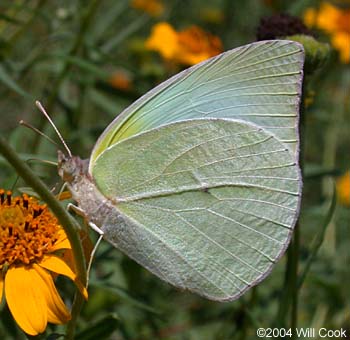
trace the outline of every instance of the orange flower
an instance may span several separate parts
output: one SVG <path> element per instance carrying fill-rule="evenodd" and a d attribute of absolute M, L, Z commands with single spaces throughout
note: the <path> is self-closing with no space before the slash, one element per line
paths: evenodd
<path fill-rule="evenodd" d="M 127 72 L 120 70 L 116 70 L 108 80 L 108 83 L 113 87 L 120 90 L 125 91 L 131 90 L 132 86 L 132 80 L 130 76 Z"/>
<path fill-rule="evenodd" d="M 350 9 L 347 10 L 338 8 L 327 2 L 322 2 L 318 11 L 313 8 L 308 8 L 304 14 L 304 21 L 307 26 L 320 28 L 326 32 L 331 36 L 331 42 L 335 49 L 339 50 L 341 62 L 348 63 L 350 62 Z"/>
<path fill-rule="evenodd" d="M 155 17 L 157 17 L 163 14 L 164 12 L 164 5 L 162 1 L 158 0 L 132 0 L 131 2 L 131 6 L 136 9 L 141 10 Z"/>
<path fill-rule="evenodd" d="M 35 198 L 24 195 L 20 197 L 13 197 L 10 191 L 6 193 L 1 188 L 0 196 L 0 302 L 4 293 L 9 308 L 16 322 L 27 334 L 36 335 L 44 331 L 48 322 L 59 324 L 66 323 L 70 318 L 70 313 L 60 296 L 54 284 L 53 275 L 62 274 L 74 280 L 86 298 L 87 296 L 86 290 L 78 280 L 74 270 L 74 264 L 66 258 L 71 258 L 71 246 L 64 231 L 55 217 L 48 209 L 46 205 L 40 204 Z"/>
<path fill-rule="evenodd" d="M 350 206 L 350 171 L 347 171 L 344 175 L 339 177 L 336 182 L 337 194 L 339 202 L 340 203 L 347 206 Z"/>
<path fill-rule="evenodd" d="M 222 44 L 219 38 L 204 31 L 200 28 L 196 26 L 192 26 L 177 33 L 170 24 L 163 22 L 157 24 L 153 27 L 151 35 L 146 41 L 146 48 L 159 52 L 164 59 L 185 65 L 193 65 L 218 54 L 222 52 Z"/>

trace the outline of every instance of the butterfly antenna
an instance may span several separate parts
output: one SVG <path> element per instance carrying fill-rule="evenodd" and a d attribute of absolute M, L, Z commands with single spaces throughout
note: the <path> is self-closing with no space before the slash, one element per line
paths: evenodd
<path fill-rule="evenodd" d="M 72 157 L 72 154 L 70 150 L 64 140 L 62 136 L 53 122 L 50 117 L 47 113 L 42 105 L 39 101 L 36 101 L 35 104 L 44 115 L 47 119 L 55 131 L 64 147 L 70 157 Z"/>
<path fill-rule="evenodd" d="M 20 119 L 19 124 L 26 127 L 30 129 L 41 136 L 48 140 L 51 143 L 58 147 L 60 146 L 55 142 L 55 141 L 45 134 L 33 126 L 23 120 L 21 120 Z"/>

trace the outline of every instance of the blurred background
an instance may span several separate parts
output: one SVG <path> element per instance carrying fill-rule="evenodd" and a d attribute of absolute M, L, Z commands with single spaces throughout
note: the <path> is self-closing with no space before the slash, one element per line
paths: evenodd
<path fill-rule="evenodd" d="M 298 34 L 310 36 L 314 39 L 308 48 L 302 115 L 302 131 L 304 183 L 302 206 L 297 247 L 282 258 L 269 277 L 238 300 L 228 303 L 211 302 L 189 293 L 180 291 L 162 282 L 105 242 L 99 249 L 92 269 L 88 301 L 83 309 L 77 328 L 77 339 L 256 339 L 256 329 L 260 327 L 289 327 L 297 319 L 298 327 L 325 327 L 331 329 L 347 328 L 350 335 L 350 147 L 350 2 L 346 0 L 328 1 L 298 0 L 293 1 L 271 0 L 187 0 L 117 0 L 62 0 L 0 0 L 0 132 L 24 159 L 57 160 L 57 147 L 18 123 L 22 119 L 56 140 L 53 130 L 34 105 L 36 98 L 42 102 L 74 154 L 88 158 L 95 141 L 109 123 L 126 107 L 140 96 L 167 78 L 187 67 L 229 49 L 258 40 L 281 38 Z M 24 334 L 16 327 L 3 303 L 0 314 L 0 336 L 4 339 L 22 339 Z M 31 165 L 49 187 L 60 187 L 56 168 L 31 161 Z M 16 180 L 16 172 L 0 157 L 0 187 L 11 190 Z M 288 271 L 292 256 L 298 263 L 299 290 L 293 292 Z M 59 286 L 67 304 L 71 303 L 73 288 L 71 283 L 59 277 Z M 62 326 L 49 325 L 44 338 L 63 331 Z M 26 185 L 18 180 L 15 189 L 19 190 Z M 336 207 L 330 205 L 336 195 Z"/>

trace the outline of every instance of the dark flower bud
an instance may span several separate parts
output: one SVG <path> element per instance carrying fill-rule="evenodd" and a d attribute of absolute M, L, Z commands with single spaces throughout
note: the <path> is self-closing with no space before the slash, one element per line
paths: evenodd
<path fill-rule="evenodd" d="M 278 14 L 271 16 L 262 18 L 259 25 L 257 29 L 257 40 L 267 40 L 281 38 L 292 35 L 301 34 L 308 35 L 312 35 L 310 31 L 298 17 L 291 16 L 287 14 Z"/>

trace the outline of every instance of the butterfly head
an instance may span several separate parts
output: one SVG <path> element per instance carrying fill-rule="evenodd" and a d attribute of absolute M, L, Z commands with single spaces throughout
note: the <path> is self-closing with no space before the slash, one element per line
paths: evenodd
<path fill-rule="evenodd" d="M 61 178 L 66 182 L 71 183 L 76 181 L 82 176 L 87 174 L 87 160 L 83 160 L 76 156 L 68 156 L 59 150 L 58 151 L 58 173 Z"/>

